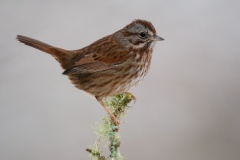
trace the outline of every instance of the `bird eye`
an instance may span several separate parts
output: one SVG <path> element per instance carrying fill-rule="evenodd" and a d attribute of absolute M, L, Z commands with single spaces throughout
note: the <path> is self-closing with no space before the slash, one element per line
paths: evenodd
<path fill-rule="evenodd" d="M 140 35 L 141 38 L 145 38 L 146 37 L 146 33 L 145 32 L 141 32 Z"/>

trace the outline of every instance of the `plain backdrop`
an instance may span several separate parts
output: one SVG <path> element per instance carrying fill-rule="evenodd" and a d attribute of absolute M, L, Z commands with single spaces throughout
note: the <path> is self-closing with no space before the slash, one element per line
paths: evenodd
<path fill-rule="evenodd" d="M 155 47 L 150 71 L 145 80 L 132 91 L 137 98 L 136 104 L 129 111 L 120 130 L 122 141 L 120 149 L 126 160 L 240 160 L 240 15 L 240 2 L 236 0 L 171 0 L 167 1 L 159 0 L 140 1 L 118 0 L 91 1 L 71 0 L 66 1 L 60 0 L 0 0 L 0 150 L 0 160 L 85 160 L 89 159 L 85 149 L 95 142 L 94 124 L 102 119 L 106 114 L 102 107 L 96 101 L 74 87 L 70 82 L 67 77 L 61 74 L 63 71 L 57 62 L 49 55 L 19 43 L 15 38 L 18 34 L 29 36 L 58 47 L 69 49 L 79 49 L 102 37 L 117 31 L 135 19 L 144 19 L 152 22 L 158 33 L 165 41 L 159 42 Z"/>

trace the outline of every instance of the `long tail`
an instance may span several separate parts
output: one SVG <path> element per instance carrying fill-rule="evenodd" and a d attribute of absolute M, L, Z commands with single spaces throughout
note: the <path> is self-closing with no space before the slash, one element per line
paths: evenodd
<path fill-rule="evenodd" d="M 53 56 L 61 65 L 64 69 L 68 69 L 72 63 L 71 64 L 71 60 L 75 55 L 69 51 L 49 45 L 40 41 L 36 40 L 35 39 L 20 35 L 17 35 L 16 39 L 25 44 L 29 46 L 33 47 L 49 54 Z"/>

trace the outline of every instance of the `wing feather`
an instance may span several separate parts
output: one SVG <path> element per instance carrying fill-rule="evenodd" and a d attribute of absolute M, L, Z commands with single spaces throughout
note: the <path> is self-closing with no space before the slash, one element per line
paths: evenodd
<path fill-rule="evenodd" d="M 114 43 L 110 43 L 106 44 L 107 43 L 105 42 L 110 40 L 108 39 L 112 37 L 105 37 L 106 40 L 103 39 L 94 43 L 81 51 L 86 53 L 82 53 L 80 54 L 85 56 L 80 56 L 80 58 L 75 60 L 75 61 L 71 67 L 63 72 L 63 74 L 75 74 L 88 73 L 92 73 L 106 70 L 115 68 L 118 65 L 126 61 L 129 56 L 127 55 L 125 50 L 123 49 L 118 48 L 119 44 L 117 42 L 113 41 L 112 42 Z"/>

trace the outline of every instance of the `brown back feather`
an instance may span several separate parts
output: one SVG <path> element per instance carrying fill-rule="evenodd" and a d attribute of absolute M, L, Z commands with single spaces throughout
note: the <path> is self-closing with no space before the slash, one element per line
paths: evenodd
<path fill-rule="evenodd" d="M 128 52 L 127 52 L 116 42 L 112 36 L 112 35 L 104 37 L 103 38 L 82 49 L 81 50 L 81 54 L 78 55 L 79 58 L 73 59 L 72 64 L 70 68 L 63 72 L 63 74 L 73 74 L 88 73 L 92 73 L 106 70 L 114 68 L 118 65 L 125 61 L 126 61 L 129 56 Z"/>

